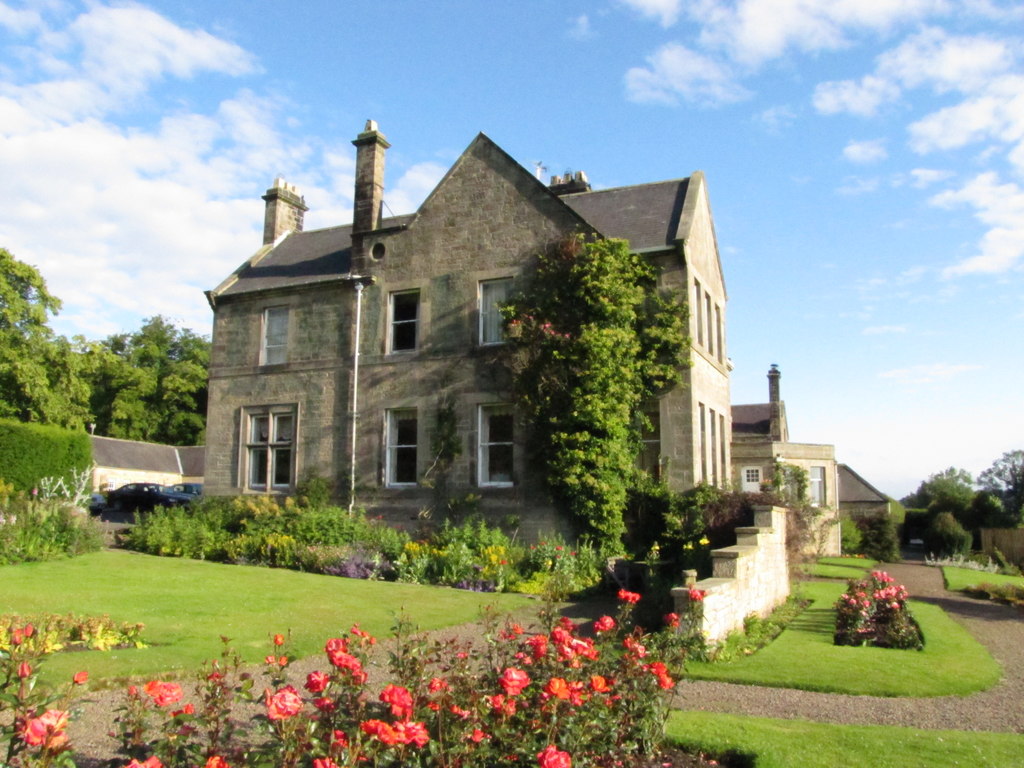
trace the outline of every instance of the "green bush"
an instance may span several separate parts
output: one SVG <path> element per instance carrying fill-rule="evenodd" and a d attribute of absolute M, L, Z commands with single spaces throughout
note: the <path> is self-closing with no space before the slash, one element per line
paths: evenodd
<path fill-rule="evenodd" d="M 6 498 L 0 506 L 0 565 L 15 564 L 30 561 L 41 561 L 99 550 L 103 546 L 102 534 L 97 523 L 76 507 L 64 501 L 54 499 L 38 500 L 20 494 Z"/>
<path fill-rule="evenodd" d="M 89 468 L 92 464 L 91 442 L 87 433 L 50 426 L 26 423 L 10 420 L 0 420 L 0 476 L 14 485 L 15 490 L 30 491 L 45 477 L 64 478 Z"/>
<path fill-rule="evenodd" d="M 855 520 L 845 515 L 840 518 L 841 542 L 841 550 L 843 554 L 857 554 L 861 553 L 861 546 L 862 538 L 860 530 Z"/>
<path fill-rule="evenodd" d="M 948 512 L 940 512 L 934 518 L 925 533 L 924 540 L 926 551 L 935 557 L 949 557 L 959 555 L 966 555 L 970 550 L 973 536 L 961 526 L 952 513 Z"/>
<path fill-rule="evenodd" d="M 891 516 L 885 512 L 880 514 L 861 517 L 857 519 L 856 524 L 861 536 L 861 542 L 859 552 L 875 560 L 886 562 L 896 562 L 900 561 L 899 543 L 896 526 Z"/>

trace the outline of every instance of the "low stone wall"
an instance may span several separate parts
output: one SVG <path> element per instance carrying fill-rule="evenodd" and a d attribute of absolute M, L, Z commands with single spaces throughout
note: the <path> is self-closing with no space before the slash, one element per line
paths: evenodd
<path fill-rule="evenodd" d="M 766 506 L 755 508 L 755 526 L 737 528 L 737 545 L 712 551 L 713 576 L 692 584 L 672 589 L 676 612 L 684 619 L 690 615 L 690 586 L 702 591 L 704 595 L 698 615 L 702 614 L 700 629 L 710 643 L 721 640 L 732 630 L 742 628 L 744 618 L 751 613 L 764 617 L 788 597 L 790 589 L 789 573 L 786 549 L 786 512 L 782 508 Z"/>

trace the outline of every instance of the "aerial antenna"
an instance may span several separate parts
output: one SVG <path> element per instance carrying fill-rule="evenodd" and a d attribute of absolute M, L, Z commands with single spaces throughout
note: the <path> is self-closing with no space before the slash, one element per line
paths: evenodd
<path fill-rule="evenodd" d="M 547 172 L 547 168 L 542 161 L 534 161 L 535 171 L 535 175 L 538 180 L 543 180 L 543 175 Z"/>

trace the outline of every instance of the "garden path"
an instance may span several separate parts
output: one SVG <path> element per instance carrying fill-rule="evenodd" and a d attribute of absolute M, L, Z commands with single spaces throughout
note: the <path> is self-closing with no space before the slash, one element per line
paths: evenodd
<path fill-rule="evenodd" d="M 926 566 L 919 560 L 909 559 L 899 564 L 888 564 L 883 568 L 907 588 L 912 598 L 937 605 L 966 627 L 973 636 L 986 647 L 1002 667 L 1003 677 L 994 688 L 971 695 L 922 698 L 891 698 L 835 694 L 707 681 L 686 680 L 677 689 L 674 706 L 684 709 L 836 723 L 904 726 L 928 729 L 1024 732 L 1024 619 L 1016 608 L 973 598 L 945 590 L 940 568 Z"/>

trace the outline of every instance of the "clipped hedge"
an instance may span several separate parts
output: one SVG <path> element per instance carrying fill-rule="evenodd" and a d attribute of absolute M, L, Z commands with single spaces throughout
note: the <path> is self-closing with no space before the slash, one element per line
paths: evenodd
<path fill-rule="evenodd" d="M 57 427 L 9 420 L 0 420 L 0 478 L 14 485 L 15 490 L 30 491 L 43 477 L 66 477 L 73 471 L 83 471 L 92 465 L 92 453 L 90 438 L 85 432 L 69 430 Z"/>

